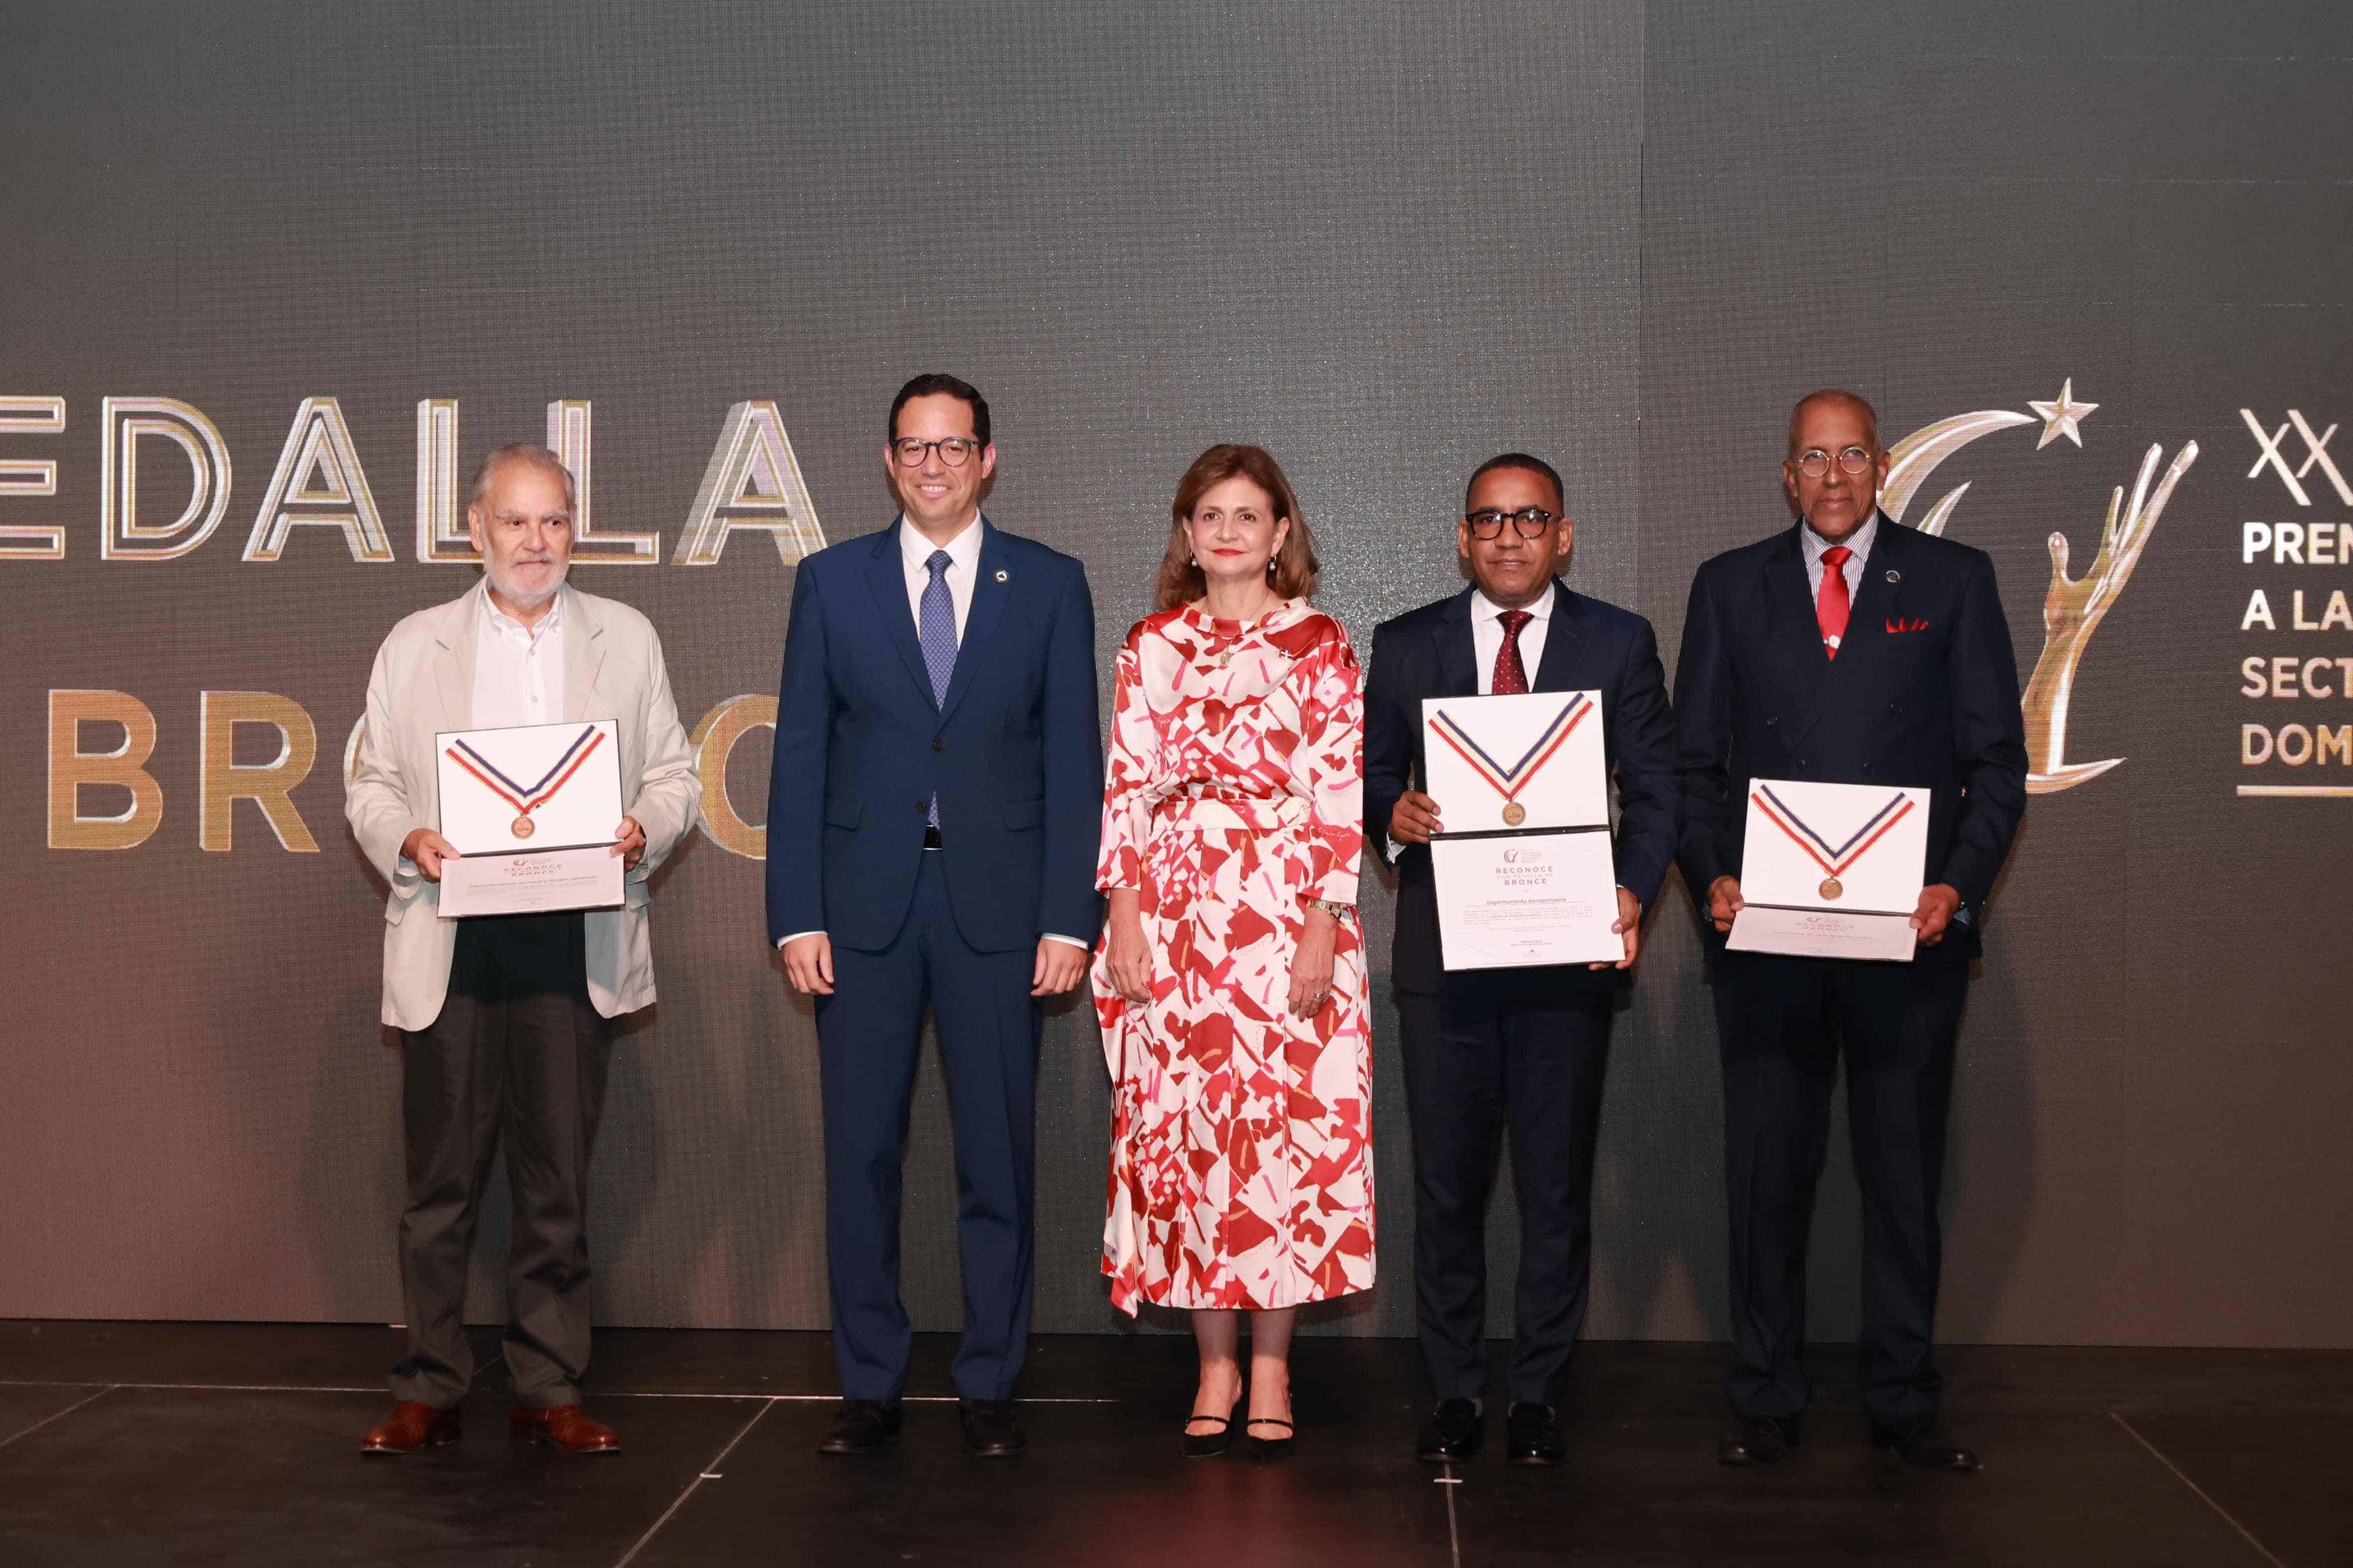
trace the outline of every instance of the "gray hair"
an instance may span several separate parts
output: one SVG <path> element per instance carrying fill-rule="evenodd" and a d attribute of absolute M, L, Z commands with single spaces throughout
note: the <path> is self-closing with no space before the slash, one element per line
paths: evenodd
<path fill-rule="evenodd" d="M 557 454 L 543 445 L 528 442 L 512 442 L 490 450 L 475 470 L 469 485 L 467 505 L 469 511 L 483 502 L 492 471 L 503 461 L 524 462 L 560 480 L 564 489 L 567 513 L 576 511 L 577 500 L 575 479 Z"/>

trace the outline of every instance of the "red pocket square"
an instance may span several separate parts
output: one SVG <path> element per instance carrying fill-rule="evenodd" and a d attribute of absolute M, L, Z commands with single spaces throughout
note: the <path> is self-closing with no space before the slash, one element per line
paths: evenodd
<path fill-rule="evenodd" d="M 1929 624 L 1926 619 L 1905 618 L 1885 620 L 1885 632 L 1892 635 L 1922 631 L 1928 628 Z"/>

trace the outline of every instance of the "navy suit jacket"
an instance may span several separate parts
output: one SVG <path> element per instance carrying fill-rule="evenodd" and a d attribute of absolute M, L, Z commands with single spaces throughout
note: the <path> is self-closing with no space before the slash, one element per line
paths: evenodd
<path fill-rule="evenodd" d="M 1092 942 L 1100 926 L 1100 900 L 1094 884 L 1103 791 L 1092 601 L 1081 563 L 1039 543 L 1003 532 L 985 518 L 976 580 L 945 700 L 935 706 L 906 591 L 898 531 L 903 523 L 819 551 L 798 564 L 783 663 L 767 821 L 766 899 L 770 943 L 799 931 L 826 931 L 835 943 L 870 952 L 890 945 L 912 907 L 931 796 L 936 790 L 949 900 L 959 934 L 976 951 L 1003 952 L 1033 946 L 1045 931 Z"/>
<path fill-rule="evenodd" d="M 1638 615 L 1571 592 L 1556 578 L 1556 605 L 1531 689 L 1537 691 L 1599 689 L 1606 762 L 1617 784 L 1620 811 L 1614 848 L 1617 880 L 1649 909 L 1674 857 L 1677 813 L 1673 725 L 1653 628 Z M 1376 627 L 1366 694 L 1365 788 L 1366 841 L 1387 861 L 1389 825 L 1400 795 L 1425 786 L 1421 702 L 1428 698 L 1474 695 L 1479 682 L 1470 616 L 1472 588 L 1408 613 Z M 1429 848 L 1406 845 L 1395 861 L 1400 880 L 1391 964 L 1393 984 L 1404 991 L 1426 993 L 1473 984 L 1606 989 L 1622 983 L 1624 971 L 1592 972 L 1580 966 L 1504 972 L 1467 971 L 1451 976 L 1443 970 Z"/>
<path fill-rule="evenodd" d="M 1683 804 L 1680 866 L 1702 913 L 1715 879 L 1740 875 L 1748 785 L 1753 777 L 1928 787 L 1933 793 L 1926 847 L 1926 881 L 1952 885 L 1971 911 L 1988 896 L 2025 809 L 2027 760 L 2016 663 L 1990 559 L 1984 552 L 1894 523 L 1883 513 L 1837 659 L 1824 651 L 1798 530 L 1804 524 L 1706 561 L 1694 578 L 1684 625 L 1675 694 Z M 1973 916 L 1965 939 L 1919 950 L 1921 958 L 1974 955 L 1978 922 Z"/>

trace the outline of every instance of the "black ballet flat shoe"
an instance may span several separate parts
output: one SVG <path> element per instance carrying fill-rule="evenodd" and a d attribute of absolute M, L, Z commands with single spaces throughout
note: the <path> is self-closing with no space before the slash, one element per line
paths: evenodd
<path fill-rule="evenodd" d="M 1242 1401 L 1239 1396 L 1232 1410 L 1225 1417 L 1199 1414 L 1188 1417 L 1182 1436 L 1182 1453 L 1187 1459 L 1212 1458 L 1226 1453 L 1230 1446 L 1234 1413 L 1240 1410 Z M 1219 1425 L 1214 1432 L 1197 1435 L 1188 1429 L 1196 1422 L 1215 1422 Z"/>
<path fill-rule="evenodd" d="M 1250 1418 L 1245 1425 L 1244 1444 L 1250 1458 L 1261 1463 L 1273 1463 L 1282 1461 L 1290 1456 L 1295 1445 L 1294 1429 L 1292 1422 L 1279 1418 Z M 1249 1432 L 1246 1428 L 1261 1425 L 1282 1427 L 1287 1436 L 1277 1438 L 1264 1438 Z"/>

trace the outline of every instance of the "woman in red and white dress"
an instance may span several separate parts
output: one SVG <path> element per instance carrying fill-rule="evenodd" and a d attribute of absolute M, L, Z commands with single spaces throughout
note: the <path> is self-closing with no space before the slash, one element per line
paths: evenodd
<path fill-rule="evenodd" d="M 1118 657 L 1099 886 L 1109 895 L 1109 921 L 1092 978 L 1115 1101 L 1103 1258 L 1114 1305 L 1133 1314 L 1140 1302 L 1191 1310 L 1201 1368 L 1184 1451 L 1198 1457 L 1225 1449 L 1245 1384 L 1238 1357 L 1240 1312 L 1252 1313 L 1246 1446 L 1258 1458 L 1281 1458 L 1292 1446 L 1288 1352 L 1297 1307 L 1369 1289 L 1375 1269 L 1367 976 L 1356 903 L 1361 847 L 1363 713 L 1359 664 L 1339 624 L 1307 603 L 1317 578 L 1312 538 L 1280 467 L 1260 447 L 1224 444 L 1201 454 L 1179 484 L 1155 614 L 1133 627 Z"/>

